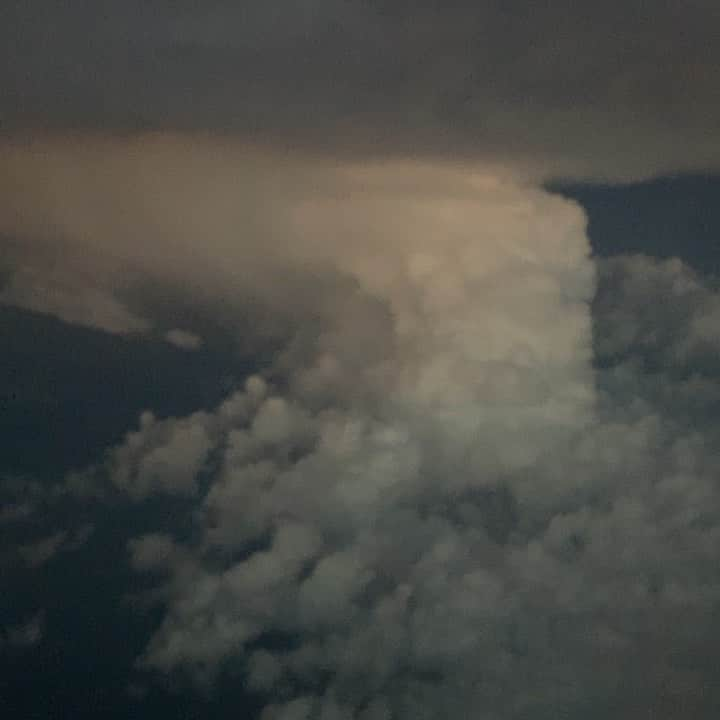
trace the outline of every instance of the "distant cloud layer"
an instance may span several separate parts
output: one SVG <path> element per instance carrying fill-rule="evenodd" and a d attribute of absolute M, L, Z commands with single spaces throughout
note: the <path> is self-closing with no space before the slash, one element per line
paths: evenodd
<path fill-rule="evenodd" d="M 310 3 L 214 0 L 202 4 L 105 0 L 84 6 L 28 0 L 6 6 L 0 25 L 0 83 L 4 89 L 0 105 L 0 120 L 6 130 L 96 130 L 113 133 L 178 130 L 218 132 L 336 155 L 360 152 L 377 156 L 449 156 L 523 163 L 539 174 L 603 177 L 636 177 L 654 173 L 717 168 L 720 162 L 719 39 L 720 10 L 711 0 L 651 4 L 635 0 L 535 2 L 405 2 L 388 0 L 354 3 L 337 0 Z"/>

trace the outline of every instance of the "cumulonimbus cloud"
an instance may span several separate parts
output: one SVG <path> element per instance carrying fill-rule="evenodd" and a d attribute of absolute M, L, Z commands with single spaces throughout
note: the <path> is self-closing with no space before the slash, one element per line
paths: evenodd
<path fill-rule="evenodd" d="M 181 286 L 194 303 L 213 303 L 229 316 L 251 312 L 263 320 L 242 341 L 263 348 L 263 333 L 273 333 L 277 353 L 260 360 L 265 367 L 214 409 L 163 420 L 148 414 L 88 477 L 105 480 L 135 499 L 173 494 L 194 500 L 195 524 L 190 538 L 159 531 L 132 539 L 129 558 L 139 572 L 157 572 L 164 617 L 139 662 L 143 668 L 163 673 L 184 670 L 205 681 L 232 664 L 249 690 L 265 699 L 264 720 L 483 717 L 501 720 L 593 708 L 629 714 L 637 701 L 622 684 L 629 681 L 645 705 L 662 709 L 657 692 L 696 697 L 708 668 L 676 669 L 670 646 L 690 652 L 712 624 L 719 587 L 712 553 L 717 534 L 716 462 L 705 450 L 711 431 L 698 432 L 644 389 L 632 364 L 599 373 L 594 364 L 591 307 L 597 277 L 580 207 L 490 166 L 389 162 L 341 162 L 264 152 L 229 144 L 149 140 L 91 141 L 72 146 L 7 144 L 2 150 L 16 177 L 3 195 L 1 231 L 27 240 L 18 253 L 30 263 L 58 242 L 77 267 L 102 269 L 94 275 L 117 297 L 131 297 L 129 278 Z M 608 356 L 631 352 L 644 319 L 631 302 L 617 307 L 605 298 L 606 313 L 629 313 L 616 328 L 635 328 L 621 338 L 608 336 Z M 601 268 L 600 278 L 629 296 L 637 260 Z M 712 291 L 698 284 L 685 306 L 702 331 L 704 310 L 715 306 Z M 655 290 L 675 272 L 678 285 L 695 282 L 685 267 L 653 267 L 645 274 Z M 677 621 L 692 612 L 692 628 Z"/>

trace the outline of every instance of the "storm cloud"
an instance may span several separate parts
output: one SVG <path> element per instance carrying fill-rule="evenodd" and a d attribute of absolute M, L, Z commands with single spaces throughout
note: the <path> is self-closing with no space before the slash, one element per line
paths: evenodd
<path fill-rule="evenodd" d="M 144 684 L 178 684 L 211 695 L 228 676 L 256 703 L 260 720 L 419 720 L 442 717 L 517 720 L 568 717 L 714 717 L 720 698 L 710 638 L 717 634 L 720 584 L 715 556 L 720 530 L 717 404 L 720 400 L 719 282 L 675 259 L 593 256 L 581 206 L 547 189 L 558 178 L 622 181 L 690 170 L 719 169 L 718 10 L 711 2 L 644 3 L 353 2 L 99 2 L 81 8 L 27 1 L 3 9 L 0 117 L 0 304 L 94 330 L 117 341 L 159 342 L 184 358 L 204 353 L 218 327 L 253 368 L 223 383 L 223 398 L 185 412 L 160 413 L 148 404 L 135 423 L 83 466 L 52 473 L 52 483 L 21 477 L 0 484 L 9 501 L 0 518 L 14 534 L 2 557 L 16 572 L 41 572 L 92 540 L 98 520 L 128 506 L 143 522 L 128 522 L 122 546 L 130 579 L 121 601 L 156 621 L 135 661 L 132 698 L 142 699 Z M 55 617 L 17 614 L 1 635 L 0 648 L 31 650 L 53 632 Z"/>
<path fill-rule="evenodd" d="M 682 3 L 606 2 L 417 2 L 324 0 L 318 3 L 270 2 L 142 3 L 107 0 L 80 7 L 32 1 L 8 4 L 3 11 L 0 116 L 7 130 L 194 131 L 239 135 L 247 139 L 334 155 L 448 156 L 521 163 L 537 174 L 601 177 L 640 177 L 655 173 L 717 168 L 720 157 L 719 137 L 717 4 L 706 0 Z"/>
<path fill-rule="evenodd" d="M 683 383 L 672 355 L 654 356 L 655 373 L 646 373 L 647 350 L 638 339 L 663 331 L 663 318 L 647 315 L 616 291 L 607 302 L 601 295 L 622 284 L 649 282 L 662 296 L 666 278 L 692 286 L 702 300 L 679 309 L 688 325 L 718 298 L 685 267 L 635 258 L 603 265 L 597 322 L 635 326 L 639 332 L 620 340 L 598 354 L 607 367 L 584 374 L 586 398 L 577 393 L 572 415 L 541 405 L 527 383 L 552 376 L 544 363 L 525 365 L 522 383 L 506 386 L 498 408 L 496 387 L 513 367 L 510 357 L 492 366 L 493 387 L 482 382 L 484 363 L 463 379 L 467 406 L 455 401 L 450 417 L 440 397 L 428 403 L 414 385 L 409 401 L 401 384 L 383 397 L 374 411 L 323 403 L 297 392 L 280 391 L 256 376 L 210 414 L 163 420 L 167 433 L 188 423 L 213 428 L 218 457 L 198 498 L 197 524 L 191 540 L 163 532 L 140 536 L 128 543 L 134 569 L 157 578 L 156 600 L 165 608 L 165 617 L 140 660 L 140 667 L 160 674 L 184 672 L 202 685 L 232 667 L 250 691 L 268 700 L 262 718 L 551 717 L 557 714 L 628 717 L 649 710 L 663 717 L 677 717 L 682 708 L 703 716 L 716 702 L 713 664 L 702 638 L 715 632 L 719 582 L 714 556 L 718 532 L 717 423 L 697 424 L 699 399 L 711 406 L 718 399 L 718 372 Z M 566 393 L 568 379 L 560 375 L 547 388 L 551 395 Z M 156 485 L 155 492 L 185 492 L 179 478 L 177 487 Z M 514 409 L 511 428 L 500 419 L 508 406 Z M 518 299 L 526 291 L 518 283 L 510 292 Z M 489 341 L 488 325 L 476 337 Z M 144 421 L 138 433 L 152 432 Z"/>

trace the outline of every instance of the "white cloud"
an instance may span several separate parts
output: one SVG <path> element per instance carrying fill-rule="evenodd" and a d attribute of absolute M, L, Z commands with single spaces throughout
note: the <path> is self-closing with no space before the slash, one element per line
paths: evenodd
<path fill-rule="evenodd" d="M 167 342 L 185 350 L 194 350 L 198 349 L 202 346 L 203 342 L 201 337 L 191 332 L 180 329 L 171 329 L 165 333 L 164 337 Z"/>
<path fill-rule="evenodd" d="M 141 497 L 158 492 L 191 496 L 197 489 L 198 476 L 212 446 L 208 415 L 200 412 L 183 419 L 158 420 L 148 411 L 141 416 L 139 429 L 127 434 L 124 443 L 113 450 L 107 461 L 112 483 L 136 497 Z"/>

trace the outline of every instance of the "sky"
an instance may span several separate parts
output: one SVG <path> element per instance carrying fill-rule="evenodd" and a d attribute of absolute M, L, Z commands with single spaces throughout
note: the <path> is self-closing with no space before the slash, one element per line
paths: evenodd
<path fill-rule="evenodd" d="M 323 0 L 316 2 L 115 2 L 59 4 L 7 2 L 0 11 L 0 563 L 0 710 L 9 718 L 248 718 L 252 720 L 555 720 L 716 718 L 720 705 L 716 636 L 720 626 L 718 443 L 720 439 L 720 10 L 713 2 L 430 2 Z"/>

